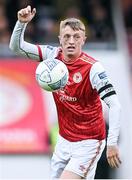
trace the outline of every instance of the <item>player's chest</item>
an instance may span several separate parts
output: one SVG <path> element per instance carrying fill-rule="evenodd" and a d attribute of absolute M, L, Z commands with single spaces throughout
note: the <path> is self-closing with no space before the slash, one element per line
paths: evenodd
<path fill-rule="evenodd" d="M 67 84 L 63 89 L 59 90 L 56 94 L 57 97 L 58 95 L 58 99 L 62 100 L 74 102 L 84 98 L 86 95 L 87 97 L 88 92 L 90 91 L 91 87 L 89 79 L 89 74 L 88 69 L 80 68 L 69 69 L 71 68 L 67 69 L 69 70 L 69 78 Z"/>

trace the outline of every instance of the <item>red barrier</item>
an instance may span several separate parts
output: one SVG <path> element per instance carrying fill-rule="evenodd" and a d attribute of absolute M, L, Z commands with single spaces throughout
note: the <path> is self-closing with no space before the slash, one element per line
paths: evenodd
<path fill-rule="evenodd" d="M 44 98 L 44 94 L 42 92 L 35 79 L 35 70 L 38 63 L 29 60 L 21 59 L 12 59 L 6 60 L 2 59 L 4 60 L 0 60 L 0 153 L 45 153 L 49 151 L 48 138 L 48 120 Z"/>

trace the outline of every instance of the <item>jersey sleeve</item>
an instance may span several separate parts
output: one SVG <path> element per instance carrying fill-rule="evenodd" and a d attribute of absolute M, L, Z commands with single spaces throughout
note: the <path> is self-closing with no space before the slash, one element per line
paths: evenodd
<path fill-rule="evenodd" d="M 101 98 L 106 104 L 109 108 L 109 126 L 107 140 L 107 145 L 117 145 L 119 136 L 120 124 L 120 117 L 121 107 L 119 101 L 117 97 L 116 91 L 115 91 L 113 86 L 109 78 L 108 77 L 106 72 L 102 66 L 99 62 L 96 62 L 92 67 L 90 71 L 90 78 L 91 84 L 94 90 L 95 89 L 96 89 Z"/>
<path fill-rule="evenodd" d="M 15 52 L 16 54 L 36 60 L 41 61 L 43 61 L 45 59 L 56 56 L 57 51 L 58 49 L 57 47 L 53 47 L 48 45 L 37 45 L 29 43 L 24 40 L 24 35 L 27 24 L 28 23 L 22 23 L 18 21 L 17 22 L 15 26 L 12 34 L 11 37 L 9 46 L 11 50 Z"/>
<path fill-rule="evenodd" d="M 116 93 L 112 84 L 111 83 L 110 79 L 109 79 L 105 70 L 102 65 L 98 62 L 97 62 L 91 67 L 90 74 L 90 79 L 92 87 L 97 90 L 99 95 L 100 95 L 101 99 L 104 100 L 105 98 L 110 96 L 116 94 Z"/>

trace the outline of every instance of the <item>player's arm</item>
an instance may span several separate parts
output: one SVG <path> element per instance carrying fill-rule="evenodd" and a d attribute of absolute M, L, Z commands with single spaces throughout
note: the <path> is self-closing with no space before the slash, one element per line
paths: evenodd
<path fill-rule="evenodd" d="M 15 26 L 12 34 L 11 37 L 9 46 L 11 50 L 15 52 L 16 54 L 21 55 L 25 57 L 26 57 L 37 60 L 41 60 L 43 56 L 42 47 L 29 43 L 24 40 L 24 34 L 27 24 L 32 20 L 36 13 L 36 9 L 31 10 L 31 6 L 27 6 L 26 8 L 20 10 L 17 14 L 18 20 Z"/>
<path fill-rule="evenodd" d="M 121 162 L 119 155 L 119 153 L 118 146 L 117 146 L 119 134 L 120 124 L 120 115 L 121 107 L 117 97 L 116 91 L 115 90 L 103 67 L 102 66 L 99 62 L 96 62 L 92 67 L 90 73 L 90 77 L 91 83 L 93 88 L 97 90 L 102 100 L 106 103 L 109 108 L 109 127 L 107 141 L 107 156 L 108 162 L 111 167 L 119 167 L 119 165 Z"/>

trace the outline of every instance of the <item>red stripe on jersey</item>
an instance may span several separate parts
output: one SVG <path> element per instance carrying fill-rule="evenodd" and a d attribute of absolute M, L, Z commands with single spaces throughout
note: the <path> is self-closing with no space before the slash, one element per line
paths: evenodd
<path fill-rule="evenodd" d="M 92 88 L 90 80 L 90 70 L 92 66 L 96 61 L 91 57 L 84 54 L 86 53 L 82 53 L 80 57 L 73 62 L 72 63 L 72 67 L 70 63 L 65 63 L 65 61 L 63 61 L 63 56 L 57 56 L 58 58 L 66 64 L 69 71 L 69 77 L 67 85 L 61 90 L 53 93 L 54 99 L 56 104 L 58 115 L 59 129 L 59 133 L 61 136 L 69 141 L 74 142 L 83 140 L 88 139 L 96 139 L 101 140 L 105 139 L 106 135 L 105 130 L 105 122 L 103 117 L 102 106 L 99 95 L 98 94 L 96 90 Z"/>
<path fill-rule="evenodd" d="M 97 147 L 97 151 L 94 157 L 92 158 L 90 163 L 84 175 L 84 177 L 86 177 L 90 169 L 97 157 L 100 152 L 102 143 L 102 141 L 99 141 L 99 146 Z"/>
<path fill-rule="evenodd" d="M 41 49 L 39 45 L 36 45 L 38 49 L 38 52 L 40 61 L 43 61 L 42 53 Z"/>

